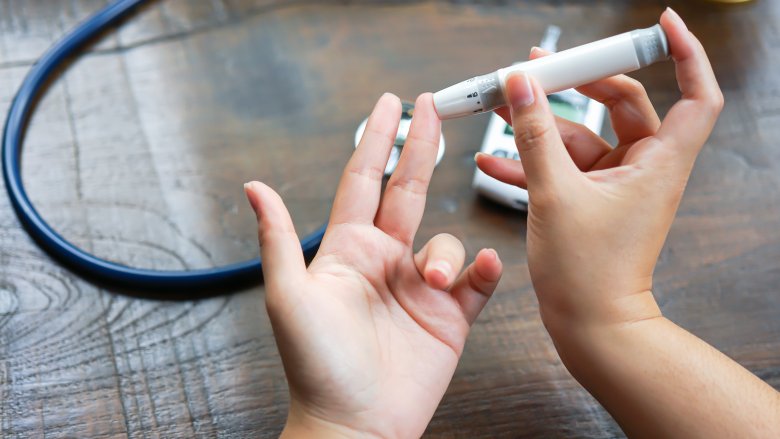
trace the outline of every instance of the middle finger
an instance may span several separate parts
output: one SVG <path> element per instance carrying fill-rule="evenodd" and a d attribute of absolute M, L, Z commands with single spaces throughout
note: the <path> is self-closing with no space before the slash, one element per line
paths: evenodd
<path fill-rule="evenodd" d="M 427 93 L 418 97 L 409 131 L 397 167 L 388 182 L 374 222 L 377 227 L 404 243 L 411 245 L 423 214 L 429 182 L 435 165 L 439 144 L 441 124 L 433 106 L 432 94 Z"/>

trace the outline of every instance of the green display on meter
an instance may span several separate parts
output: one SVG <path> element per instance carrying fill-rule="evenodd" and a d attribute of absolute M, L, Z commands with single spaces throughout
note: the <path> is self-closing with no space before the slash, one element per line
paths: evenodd
<path fill-rule="evenodd" d="M 581 95 L 565 94 L 561 93 L 548 96 L 550 107 L 553 113 L 558 116 L 577 123 L 584 123 L 585 117 L 587 111 L 588 99 Z M 511 125 L 507 124 L 504 133 L 511 136 L 513 135 L 513 131 Z M 578 99 L 581 97 L 585 99 Z"/>

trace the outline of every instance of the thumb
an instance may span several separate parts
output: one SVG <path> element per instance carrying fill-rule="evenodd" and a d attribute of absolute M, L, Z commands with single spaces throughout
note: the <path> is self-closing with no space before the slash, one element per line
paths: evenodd
<path fill-rule="evenodd" d="M 267 289 L 267 301 L 273 301 L 276 294 L 285 294 L 285 290 L 295 288 L 296 281 L 300 280 L 307 273 L 300 242 L 295 231 L 291 218 L 280 196 L 268 186 L 259 182 L 254 181 L 244 185 L 245 192 L 258 220 L 258 235 L 260 246 L 264 278 Z"/>
<path fill-rule="evenodd" d="M 533 192 L 535 187 L 544 188 L 551 188 L 559 180 L 557 176 L 563 173 L 571 172 L 577 169 L 567 152 L 557 128 L 554 116 L 551 111 L 544 91 L 534 79 L 522 72 L 510 74 L 506 80 L 506 93 L 511 114 L 515 140 L 527 178 L 528 191 Z"/>

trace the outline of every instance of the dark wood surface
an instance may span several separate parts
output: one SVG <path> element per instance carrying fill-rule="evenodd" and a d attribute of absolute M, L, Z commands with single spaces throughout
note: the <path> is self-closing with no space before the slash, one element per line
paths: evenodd
<path fill-rule="evenodd" d="M 212 266 L 253 257 L 257 251 L 253 218 L 243 197 L 242 182 L 257 178 L 270 184 L 284 196 L 303 235 L 325 220 L 341 168 L 351 153 L 354 131 L 381 92 L 390 91 L 407 98 L 522 59 L 550 22 L 563 27 L 562 48 L 653 23 L 664 7 L 664 1 L 444 2 L 301 3 L 241 0 L 154 2 L 90 50 L 47 91 L 33 120 L 25 146 L 23 170 L 29 193 L 41 212 L 63 235 L 100 256 L 136 266 L 174 269 Z M 76 276 L 39 251 L 20 227 L 3 192 L 0 201 L 0 429 L 2 437 L 274 437 L 282 428 L 286 413 L 287 387 L 263 303 L 262 285 L 203 300 L 179 302 L 129 297 Z M 780 383 L 780 2 L 759 0 L 742 7 L 716 7 L 703 3 L 672 1 L 707 48 L 726 97 L 726 108 L 696 167 L 656 272 L 655 293 L 666 315 L 737 360 L 777 388 Z M 444 123 L 447 152 L 434 177 L 419 243 L 444 230 L 462 238 L 471 257 L 482 247 L 495 247 L 505 260 L 506 273 L 493 300 L 476 323 L 451 386 L 427 431 L 430 437 L 621 437 L 615 421 L 565 372 L 541 324 L 526 265 L 524 215 L 480 201 L 470 189 L 474 161 L 488 118 L 481 116 Z M 32 62 L 60 35 L 105 2 L 101 0 L 0 0 L 0 116 Z M 671 63 L 636 73 L 662 114 L 678 96 Z"/>

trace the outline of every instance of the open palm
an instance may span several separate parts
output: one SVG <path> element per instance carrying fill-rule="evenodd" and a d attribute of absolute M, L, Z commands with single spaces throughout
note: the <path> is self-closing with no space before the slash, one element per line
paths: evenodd
<path fill-rule="evenodd" d="M 312 429 L 324 426 L 344 434 L 367 434 L 385 437 L 416 437 L 422 434 L 452 377 L 470 326 L 494 290 L 502 271 L 496 252 L 483 249 L 460 276 L 466 253 L 458 240 L 450 235 L 436 235 L 416 255 L 411 246 L 423 213 L 428 185 L 435 164 L 440 128 L 429 93 L 420 96 L 399 164 L 381 196 L 382 178 L 399 123 L 401 108 L 399 99 L 387 93 L 379 100 L 368 122 L 362 141 L 345 169 L 336 196 L 326 235 L 314 260 L 306 267 L 292 222 L 281 198 L 266 185 L 254 182 L 247 185 L 247 195 L 257 214 L 267 294 L 266 302 L 290 386 L 291 408 L 289 423 L 303 424 Z"/>

